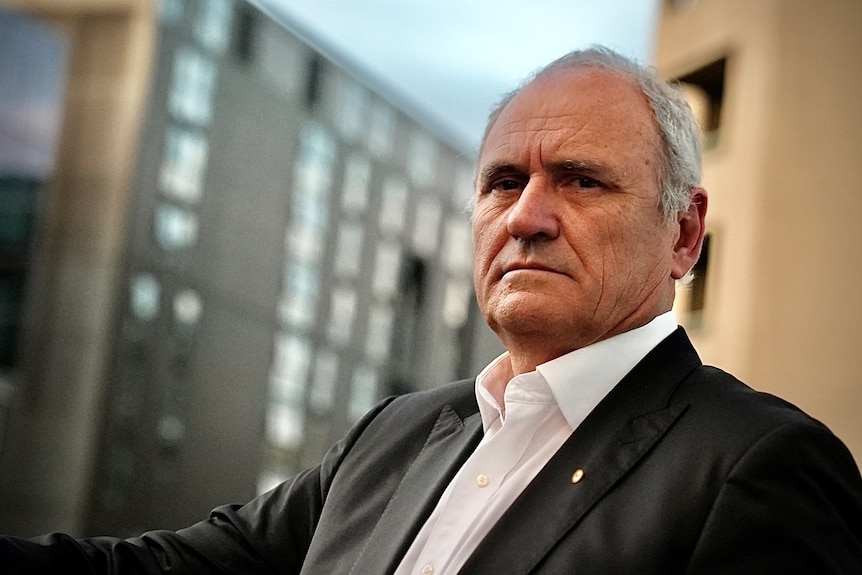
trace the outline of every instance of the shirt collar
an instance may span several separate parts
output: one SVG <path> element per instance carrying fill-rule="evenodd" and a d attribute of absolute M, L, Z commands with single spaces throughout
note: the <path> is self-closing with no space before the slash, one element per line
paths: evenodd
<path fill-rule="evenodd" d="M 563 415 L 574 431 L 594 408 L 627 373 L 657 345 L 677 328 L 677 322 L 672 312 L 666 312 L 645 325 L 576 350 L 538 366 L 536 372 L 546 380 Z M 495 359 L 476 378 L 476 396 L 485 431 L 500 415 L 500 408 L 487 388 L 489 382 L 503 379 L 508 382 L 514 377 L 508 351 Z"/>

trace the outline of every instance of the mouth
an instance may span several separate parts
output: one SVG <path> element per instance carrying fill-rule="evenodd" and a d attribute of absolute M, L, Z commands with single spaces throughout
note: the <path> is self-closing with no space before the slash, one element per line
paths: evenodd
<path fill-rule="evenodd" d="M 540 263 L 532 262 L 528 263 L 520 263 L 511 265 L 504 268 L 503 274 L 504 276 L 510 273 L 523 271 L 530 272 L 544 272 L 558 274 L 565 274 L 558 270 Z"/>

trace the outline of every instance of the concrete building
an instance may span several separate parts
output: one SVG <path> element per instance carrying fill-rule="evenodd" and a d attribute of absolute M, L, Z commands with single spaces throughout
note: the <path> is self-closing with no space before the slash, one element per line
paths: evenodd
<path fill-rule="evenodd" d="M 796 403 L 831 427 L 849 446 L 857 461 L 862 461 L 862 354 L 858 352 L 862 329 L 862 229 L 858 224 L 862 211 L 862 39 L 857 28 L 862 19 L 862 3 L 855 0 L 690 0 L 664 1 L 655 54 L 656 66 L 667 79 L 678 79 L 690 86 L 706 132 L 704 182 L 711 195 L 708 216 L 709 250 L 698 276 L 677 306 L 704 360 L 726 368 L 758 389 L 772 392 Z"/>
<path fill-rule="evenodd" d="M 0 531 L 25 535 L 55 529 L 77 534 L 130 534 L 153 528 L 177 528 L 204 517 L 214 505 L 241 501 L 319 459 L 323 451 L 381 396 L 432 386 L 468 374 L 474 361 L 470 231 L 464 207 L 472 192 L 472 154 L 386 89 L 295 27 L 286 28 L 244 1 L 229 0 L 86 0 L 4 0 L 1 4 L 55 27 L 68 40 L 69 62 L 66 108 L 56 174 L 45 191 L 24 312 L 22 352 L 13 371 L 13 393 L 0 460 Z"/>

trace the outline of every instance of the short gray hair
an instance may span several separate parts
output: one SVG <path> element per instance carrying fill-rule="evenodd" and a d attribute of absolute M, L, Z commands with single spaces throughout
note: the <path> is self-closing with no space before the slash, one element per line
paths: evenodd
<path fill-rule="evenodd" d="M 654 68 L 646 67 L 607 48 L 600 46 L 594 46 L 587 49 L 570 52 L 535 72 L 515 90 L 506 94 L 490 114 L 480 148 L 484 147 L 491 128 L 505 107 L 526 87 L 538 78 L 557 71 L 581 67 L 596 68 L 613 71 L 622 75 L 640 89 L 650 104 L 662 141 L 659 160 L 660 208 L 667 219 L 675 219 L 678 212 L 687 210 L 690 204 L 690 189 L 699 185 L 701 176 L 701 153 L 700 132 L 688 102 L 678 87 L 661 80 Z"/>

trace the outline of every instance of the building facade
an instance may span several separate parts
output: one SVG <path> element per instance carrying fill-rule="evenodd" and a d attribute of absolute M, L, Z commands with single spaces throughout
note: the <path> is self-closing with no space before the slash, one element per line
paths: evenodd
<path fill-rule="evenodd" d="M 862 19 L 862 4 L 854 0 L 765 0 L 754 2 L 731 0 L 665 0 L 657 38 L 656 65 L 665 77 L 682 81 L 692 95 L 705 132 L 704 183 L 709 192 L 708 251 L 692 284 L 678 301 L 679 312 L 704 360 L 727 369 L 758 389 L 784 396 L 827 424 L 847 443 L 857 460 L 862 462 L 862 389 L 858 377 L 862 364 L 856 345 L 862 338 L 862 273 L 856 263 L 862 261 L 862 232 L 856 223 L 862 215 L 862 116 L 857 109 L 862 98 L 862 38 L 854 28 Z"/>
<path fill-rule="evenodd" d="M 110 221 L 120 238 L 104 266 L 110 268 L 98 291 L 88 282 L 96 277 L 78 268 L 79 283 L 30 298 L 38 302 L 73 297 L 69 330 L 80 329 L 73 320 L 93 324 L 90 308 L 75 309 L 90 300 L 102 316 L 92 338 L 96 353 L 73 381 L 49 374 L 53 358 L 36 349 L 24 354 L 0 469 L 3 531 L 24 533 L 58 529 L 80 534 L 130 534 L 153 528 L 177 528 L 204 517 L 215 504 L 244 501 L 315 461 L 357 418 L 383 396 L 429 387 L 469 374 L 474 362 L 476 311 L 472 300 L 470 226 L 464 209 L 472 193 L 472 153 L 394 99 L 386 89 L 289 23 L 277 22 L 247 2 L 232 0 L 165 0 L 159 3 L 121 2 L 98 2 L 77 14 L 63 2 L 8 2 L 54 23 L 87 18 L 88 34 L 70 39 L 73 87 L 76 62 L 110 50 L 114 72 L 143 95 L 138 123 L 105 126 L 105 131 L 134 141 L 134 146 L 100 152 L 122 154 L 120 184 L 107 185 L 105 202 L 117 209 L 102 214 L 101 201 L 80 204 L 81 226 L 90 219 Z M 78 471 L 60 514 L 50 506 L 58 481 L 45 481 L 71 465 Z M 47 411 L 38 397 L 63 386 L 78 399 Z M 71 123 L 87 129 L 86 103 L 67 102 L 64 140 Z M 50 193 L 49 206 L 69 193 L 61 180 Z M 35 440 L 29 431 L 40 420 L 52 435 Z M 95 30 L 117 45 L 88 46 Z M 77 433 L 73 440 L 54 418 L 59 411 Z M 134 48 L 123 25 L 141 30 Z M 34 448 L 45 461 L 33 470 Z M 139 53 L 135 64 L 117 54 Z M 72 456 L 67 450 L 71 441 L 81 446 Z M 47 329 L 37 321 L 30 331 Z"/>

